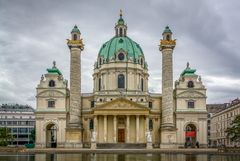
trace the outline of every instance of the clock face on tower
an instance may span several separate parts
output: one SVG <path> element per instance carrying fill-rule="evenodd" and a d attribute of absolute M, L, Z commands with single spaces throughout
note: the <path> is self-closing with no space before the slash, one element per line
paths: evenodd
<path fill-rule="evenodd" d="M 118 56 L 119 61 L 120 60 L 124 60 L 124 54 L 123 53 L 119 53 Z"/>

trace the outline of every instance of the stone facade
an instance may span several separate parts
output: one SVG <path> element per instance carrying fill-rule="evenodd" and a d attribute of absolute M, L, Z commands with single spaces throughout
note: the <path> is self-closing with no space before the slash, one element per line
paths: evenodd
<path fill-rule="evenodd" d="M 226 147 L 240 146 L 240 143 L 238 142 L 233 142 L 228 138 L 227 137 L 227 133 L 225 132 L 228 127 L 230 127 L 231 123 L 235 118 L 238 115 L 240 115 L 240 99 L 235 99 L 229 104 L 227 104 L 227 108 L 223 109 L 223 110 L 216 113 L 212 115 L 211 119 L 210 128 L 211 126 L 210 137 L 211 145 L 209 145 L 213 147 L 220 146 L 228 146 Z"/>
<path fill-rule="evenodd" d="M 175 83 L 175 90 L 176 112 L 176 119 L 177 135 L 178 145 L 182 145 L 187 142 L 186 140 L 188 137 L 186 137 L 187 133 L 195 135 L 195 139 L 189 135 L 189 139 L 193 139 L 193 143 L 199 142 L 200 146 L 207 147 L 207 121 L 206 98 L 206 89 L 202 82 L 201 77 L 195 74 L 195 70 L 190 68 L 188 63 L 187 67 L 181 75 L 179 79 Z M 190 127 L 191 130 L 186 128 Z"/>
<path fill-rule="evenodd" d="M 37 102 L 37 108 L 35 112 L 36 126 L 36 147 L 49 147 L 56 142 L 58 147 L 64 147 L 66 142 L 65 137 L 65 132 L 67 121 L 67 112 L 69 108 L 69 91 L 67 87 L 67 81 L 63 79 L 62 75 L 58 73 L 52 73 L 50 71 L 42 77 L 40 82 L 37 88 L 37 96 L 36 94 Z M 57 69 L 54 63 L 53 69 Z M 55 134 L 51 138 L 51 133 Z"/>
<path fill-rule="evenodd" d="M 185 142 L 185 127 L 190 123 L 195 125 L 198 131 L 196 136 L 191 136 L 199 141 L 201 145 L 205 144 L 206 133 L 205 126 L 207 117 L 206 110 L 206 90 L 201 81 L 195 75 L 188 77 L 184 75 L 180 78 L 189 79 L 193 79 L 197 87 L 189 89 L 185 84 L 187 82 L 181 79 L 173 91 L 173 71 L 172 58 L 173 50 L 176 44 L 175 40 L 172 40 L 172 33 L 168 26 L 163 33 L 163 38 L 160 42 L 160 48 L 163 58 L 162 78 L 163 82 L 163 89 L 162 94 L 153 93 L 149 93 L 148 88 L 148 67 L 141 47 L 127 36 L 127 27 L 121 15 L 115 27 L 116 35 L 102 46 L 99 52 L 97 60 L 94 66 L 93 79 L 94 88 L 92 93 L 85 93 L 81 94 L 80 85 L 81 87 L 81 59 L 80 55 L 83 47 L 79 29 L 75 26 L 71 34 L 71 40 L 67 40 L 71 55 L 70 82 L 70 91 L 67 87 L 66 81 L 63 81 L 60 71 L 54 66 L 42 79 L 37 89 L 37 110 L 36 114 L 38 135 L 37 136 L 37 146 L 46 148 L 50 142 L 52 147 L 76 147 L 74 148 L 88 147 L 92 149 L 104 147 L 114 147 L 118 146 L 125 147 L 145 147 L 149 149 L 156 147 L 166 148 L 184 146 Z M 190 109 L 186 105 L 186 100 L 195 100 L 196 106 Z M 48 100 L 52 100 L 56 103 L 54 108 L 49 107 Z M 51 95 L 47 92 L 56 92 L 61 90 L 61 95 Z M 55 80 L 55 87 L 49 86 L 51 80 Z M 55 128 L 48 127 L 53 124 Z"/>

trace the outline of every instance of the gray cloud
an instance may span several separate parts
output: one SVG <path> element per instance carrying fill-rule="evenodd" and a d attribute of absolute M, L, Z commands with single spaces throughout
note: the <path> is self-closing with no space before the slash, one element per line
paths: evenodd
<path fill-rule="evenodd" d="M 149 87 L 150 91 L 161 92 L 161 54 L 158 49 L 159 40 L 161 39 L 161 33 L 166 25 L 170 25 L 171 28 L 177 41 L 177 45 L 174 54 L 174 79 L 178 79 L 179 75 L 185 67 L 188 60 L 192 67 L 197 69 L 197 74 L 202 75 L 203 80 L 208 90 L 208 103 L 228 101 L 231 98 L 238 97 L 240 92 L 237 87 L 233 92 L 234 85 L 231 81 L 239 80 L 240 76 L 239 67 L 240 69 L 238 49 L 240 45 L 238 39 L 240 35 L 238 30 L 240 26 L 238 11 L 240 4 L 237 0 L 232 0 L 232 2 L 220 2 L 216 0 L 210 1 L 196 1 L 186 0 L 182 1 L 172 0 L 168 1 L 164 0 L 139 1 L 135 0 L 131 1 L 109 1 L 111 0 L 93 1 L 74 0 L 72 1 L 54 0 L 50 1 L 46 0 L 39 1 L 35 0 L 15 0 L 11 1 L 3 0 L 0 4 L 0 103 L 13 102 L 28 104 L 35 106 L 35 89 L 40 79 L 41 75 L 46 73 L 46 68 L 52 67 L 52 61 L 56 60 L 58 66 L 62 71 L 66 79 L 69 79 L 69 53 L 66 43 L 73 25 L 77 24 L 80 28 L 85 45 L 85 49 L 82 55 L 82 88 L 83 92 L 92 92 L 92 77 L 93 65 L 102 44 L 110 39 L 114 34 L 114 25 L 118 18 L 119 9 L 123 9 L 124 13 L 124 18 L 128 25 L 128 35 L 134 40 L 140 44 L 145 54 L 146 59 L 149 65 Z M 211 80 L 208 80 L 209 75 L 219 79 L 224 77 L 228 80 L 229 87 L 219 85 L 213 86 Z"/>

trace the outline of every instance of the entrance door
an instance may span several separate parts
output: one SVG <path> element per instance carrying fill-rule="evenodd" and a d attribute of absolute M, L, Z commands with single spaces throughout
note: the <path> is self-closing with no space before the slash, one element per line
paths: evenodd
<path fill-rule="evenodd" d="M 51 148 L 56 148 L 57 146 L 57 129 L 55 125 L 53 124 L 49 124 L 48 126 L 47 124 L 46 135 L 46 147 Z"/>
<path fill-rule="evenodd" d="M 194 148 L 196 145 L 198 148 L 199 144 L 196 139 L 196 126 L 192 124 L 188 124 L 190 125 L 187 125 L 185 131 L 186 131 L 185 134 L 185 147 L 188 148 L 186 147 L 190 147 Z"/>
<path fill-rule="evenodd" d="M 125 141 L 125 129 L 118 129 L 118 142 L 120 143 L 124 143 Z"/>

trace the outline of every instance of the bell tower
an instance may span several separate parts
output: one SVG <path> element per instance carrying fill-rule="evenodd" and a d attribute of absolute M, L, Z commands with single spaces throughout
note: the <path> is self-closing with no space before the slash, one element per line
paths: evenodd
<path fill-rule="evenodd" d="M 70 50 L 70 98 L 69 117 L 68 124 L 66 130 L 66 146 L 69 147 L 82 147 L 82 136 L 83 126 L 82 122 L 81 105 L 81 51 L 83 51 L 84 47 L 84 45 L 80 36 L 81 35 L 80 31 L 76 25 L 75 25 L 71 32 L 71 40 L 68 40 L 67 44 Z"/>
<path fill-rule="evenodd" d="M 161 148 L 170 148 L 173 144 L 171 143 L 176 143 L 176 129 L 174 123 L 174 114 L 173 93 L 173 72 L 172 55 L 176 44 L 176 40 L 172 40 L 172 33 L 169 27 L 167 26 L 166 26 L 164 31 L 162 34 L 163 38 L 160 42 L 160 47 L 159 49 L 162 53 L 162 108 L 161 135 Z"/>

